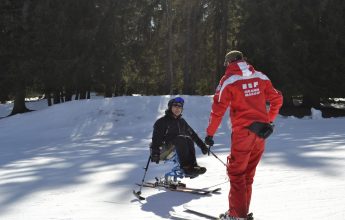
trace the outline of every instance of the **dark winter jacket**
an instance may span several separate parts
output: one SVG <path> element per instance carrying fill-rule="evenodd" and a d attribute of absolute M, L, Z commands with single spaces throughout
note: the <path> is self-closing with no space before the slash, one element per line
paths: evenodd
<path fill-rule="evenodd" d="M 201 149 L 205 144 L 199 137 L 196 133 L 182 117 L 175 118 L 170 110 L 166 110 L 165 115 L 157 120 L 154 125 L 154 128 L 152 138 L 152 143 L 151 147 L 153 152 L 159 152 L 159 147 L 165 144 L 171 144 L 177 136 L 185 136 L 191 138 Z"/>

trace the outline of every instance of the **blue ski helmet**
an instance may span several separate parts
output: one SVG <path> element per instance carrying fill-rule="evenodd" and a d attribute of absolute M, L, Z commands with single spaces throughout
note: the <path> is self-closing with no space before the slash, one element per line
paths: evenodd
<path fill-rule="evenodd" d="M 184 103 L 184 99 L 180 97 L 176 97 L 174 98 L 170 100 L 169 100 L 168 104 L 168 108 L 171 109 L 173 104 L 176 103 L 178 103 L 182 105 L 183 108 Z"/>

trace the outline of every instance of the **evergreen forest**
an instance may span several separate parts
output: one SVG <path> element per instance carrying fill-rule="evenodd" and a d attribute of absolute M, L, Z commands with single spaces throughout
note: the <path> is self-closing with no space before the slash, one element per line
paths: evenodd
<path fill-rule="evenodd" d="M 137 94 L 150 95 L 182 94 L 187 95 L 212 95 L 225 69 L 223 65 L 225 54 L 231 50 L 240 50 L 254 67 L 268 76 L 276 88 L 284 94 L 284 104 L 280 114 L 301 117 L 310 114 L 312 108 L 321 110 L 324 117 L 345 115 L 345 1 L 339 0 L 201 0 L 0 0 L 0 103 L 14 100 L 12 114 L 22 113 L 30 110 L 25 106 L 25 98 L 39 96 L 46 98 L 48 106 L 76 99 L 88 99 L 92 91 L 107 97 Z"/>

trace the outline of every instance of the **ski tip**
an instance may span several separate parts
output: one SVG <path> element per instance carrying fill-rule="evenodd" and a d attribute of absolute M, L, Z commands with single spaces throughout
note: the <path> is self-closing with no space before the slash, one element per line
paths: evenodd
<path fill-rule="evenodd" d="M 141 191 L 135 192 L 135 190 L 133 190 L 133 192 L 134 196 L 140 200 L 145 200 L 145 198 L 141 196 Z"/>
<path fill-rule="evenodd" d="M 220 193 L 221 189 L 222 188 L 217 188 L 213 190 L 212 189 L 212 193 L 218 193 L 216 194 Z"/>

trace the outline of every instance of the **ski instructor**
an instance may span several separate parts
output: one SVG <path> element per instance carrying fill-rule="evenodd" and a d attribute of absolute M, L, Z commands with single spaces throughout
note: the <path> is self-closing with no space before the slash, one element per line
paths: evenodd
<path fill-rule="evenodd" d="M 256 168 L 264 151 L 265 144 L 265 140 L 273 131 L 273 122 L 276 117 L 283 102 L 282 94 L 272 86 L 271 82 L 267 76 L 253 68 L 250 64 L 245 61 L 241 52 L 234 50 L 226 54 L 224 65 L 226 68 L 225 74 L 221 79 L 215 93 L 213 100 L 212 108 L 206 133 L 205 143 L 210 146 L 214 145 L 213 137 L 221 122 L 223 116 L 228 107 L 230 108 L 230 116 L 232 125 L 231 144 L 231 153 L 227 159 L 227 173 L 230 179 L 229 208 L 222 219 L 240 220 L 253 219 L 252 214 L 248 214 L 251 198 L 253 181 Z M 267 110 L 266 102 L 269 102 L 269 110 Z"/>

